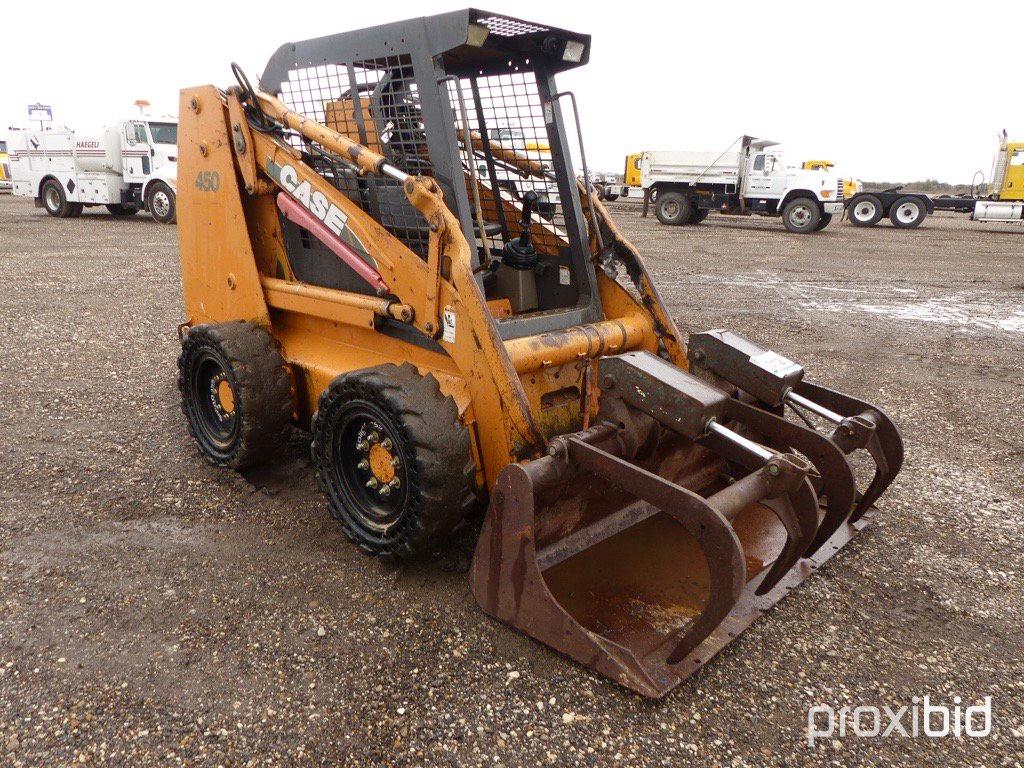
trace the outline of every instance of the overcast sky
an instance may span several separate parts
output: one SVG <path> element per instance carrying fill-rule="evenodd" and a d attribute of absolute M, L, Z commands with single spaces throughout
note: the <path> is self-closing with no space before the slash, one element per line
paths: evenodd
<path fill-rule="evenodd" d="M 485 4 L 486 9 L 593 35 L 591 65 L 559 77 L 560 87 L 575 90 L 579 99 L 590 163 L 597 170 L 621 171 L 626 153 L 646 149 L 722 150 L 742 133 L 783 141 L 789 163 L 811 158 L 833 159 L 842 173 L 870 180 L 912 180 L 928 178 L 967 184 L 977 169 L 989 174 L 998 130 L 1024 137 L 1024 111 L 1019 98 L 1020 4 L 962 2 L 946 11 L 941 3 L 839 2 L 589 2 L 520 0 Z M 133 100 L 148 99 L 156 112 L 176 111 L 179 87 L 208 83 L 230 85 L 229 61 L 236 60 L 256 79 L 272 52 L 282 43 L 463 7 L 459 3 L 393 0 L 387 3 L 304 2 L 201 2 L 179 0 L 169 3 L 5 2 L 0 57 L 6 77 L 0 100 L 0 128 L 27 125 L 27 104 L 40 102 L 53 105 L 55 123 L 90 129 L 134 113 Z"/>

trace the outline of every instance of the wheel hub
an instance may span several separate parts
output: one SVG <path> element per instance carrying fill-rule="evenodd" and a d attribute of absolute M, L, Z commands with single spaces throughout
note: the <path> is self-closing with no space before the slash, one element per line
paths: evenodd
<path fill-rule="evenodd" d="M 165 216 L 168 214 L 170 207 L 170 202 L 166 193 L 161 190 L 155 193 L 153 197 L 153 202 L 152 206 L 156 214 L 161 217 Z"/>
<path fill-rule="evenodd" d="M 362 519 L 365 526 L 384 532 L 398 521 L 407 491 L 401 450 L 394 435 L 380 420 L 368 414 L 353 413 L 339 432 L 335 449 L 340 465 L 340 475 L 347 487 L 349 500 Z"/>
<path fill-rule="evenodd" d="M 233 390 L 225 372 L 221 371 L 209 379 L 209 399 L 213 410 L 220 422 L 225 422 L 233 417 L 235 410 L 235 398 Z"/>
<path fill-rule="evenodd" d="M 802 206 L 792 209 L 791 218 L 796 224 L 805 224 L 810 218 L 810 213 L 808 209 Z"/>
<path fill-rule="evenodd" d="M 234 394 L 230 384 L 223 376 L 217 385 L 216 394 L 219 410 L 228 415 L 233 414 L 235 409 L 235 403 Z"/>
<path fill-rule="evenodd" d="M 864 203 L 862 202 L 856 206 L 854 213 L 858 220 L 868 220 L 873 216 L 875 211 L 874 206 L 870 203 Z"/>
<path fill-rule="evenodd" d="M 380 443 L 375 443 L 370 448 L 368 452 L 368 460 L 371 472 L 376 479 L 381 483 L 389 483 L 396 477 L 395 458 L 391 451 Z"/>

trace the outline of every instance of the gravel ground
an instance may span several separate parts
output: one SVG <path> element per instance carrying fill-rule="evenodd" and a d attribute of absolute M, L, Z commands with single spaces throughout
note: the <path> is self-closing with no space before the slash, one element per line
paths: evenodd
<path fill-rule="evenodd" d="M 281 765 L 847 765 L 1021 766 L 1024 736 L 1022 460 L 1024 325 L 1024 233 L 937 215 L 917 231 L 861 230 L 836 222 L 818 236 L 789 236 L 777 221 L 712 218 L 697 228 L 663 228 L 629 202 L 614 204 L 618 219 L 646 256 L 674 315 L 685 329 L 728 326 L 804 363 L 814 378 L 880 403 L 901 424 L 909 451 L 904 471 L 880 505 L 878 523 L 689 681 L 660 703 L 627 692 L 488 619 L 474 604 L 466 582 L 473 534 L 464 533 L 438 561 L 390 566 L 365 557 L 344 542 L 313 485 L 306 437 L 297 433 L 280 465 L 242 477 L 206 466 L 185 434 L 175 389 L 176 325 L 182 318 L 175 230 L 142 217 L 124 222 L 91 212 L 76 220 L 54 220 L 25 200 L 0 197 L 0 255 L 8 283 L 0 296 L 0 396 L 5 404 L 0 455 L 7 467 L 0 488 L 0 764 L 16 766 Z M 987 738 L 825 738 L 809 749 L 804 725 L 811 704 L 903 706 L 926 694 L 942 704 L 992 697 L 993 733 Z"/>

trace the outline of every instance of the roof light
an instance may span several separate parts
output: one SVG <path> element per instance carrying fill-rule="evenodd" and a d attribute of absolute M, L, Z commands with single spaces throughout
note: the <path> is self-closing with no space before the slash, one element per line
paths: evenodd
<path fill-rule="evenodd" d="M 489 34 L 489 29 L 485 26 L 480 24 L 470 23 L 468 26 L 468 32 L 467 45 L 478 48 L 483 46 Z"/>
<path fill-rule="evenodd" d="M 585 44 L 577 40 L 567 40 L 565 46 L 562 57 L 563 61 L 574 63 L 581 63 L 585 48 Z"/>

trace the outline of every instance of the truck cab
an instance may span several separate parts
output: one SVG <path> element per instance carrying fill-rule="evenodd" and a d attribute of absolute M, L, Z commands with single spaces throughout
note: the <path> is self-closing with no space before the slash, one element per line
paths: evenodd
<path fill-rule="evenodd" d="M 177 150 L 177 118 L 138 116 L 110 124 L 99 133 L 84 134 L 70 129 L 39 131 L 18 131 L 12 137 L 11 167 L 15 195 L 31 197 L 51 215 L 58 217 L 76 217 L 87 207 L 105 206 L 114 216 L 132 216 L 144 208 L 160 223 L 173 223 L 176 218 Z"/>
<path fill-rule="evenodd" d="M 786 166 L 783 155 L 774 142 L 756 140 L 749 143 L 744 152 L 746 159 L 740 186 L 743 207 L 752 212 L 773 215 L 783 215 L 785 224 L 792 229 L 788 217 L 798 216 L 809 212 L 791 209 L 787 218 L 786 211 L 794 201 L 801 199 L 813 200 L 818 206 L 819 222 L 824 221 L 821 227 L 825 226 L 833 214 L 842 214 L 845 194 L 844 183 L 830 167 L 809 168 Z"/>

